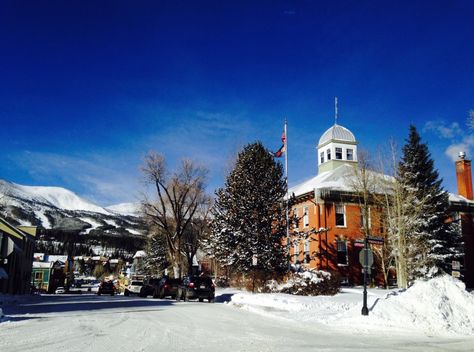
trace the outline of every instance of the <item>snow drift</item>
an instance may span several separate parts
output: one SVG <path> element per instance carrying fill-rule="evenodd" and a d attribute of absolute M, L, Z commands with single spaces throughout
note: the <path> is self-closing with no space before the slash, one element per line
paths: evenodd
<path fill-rule="evenodd" d="M 343 289 L 341 293 L 333 297 L 327 296 L 305 297 L 283 294 L 260 294 L 238 293 L 232 296 L 231 305 L 236 307 L 268 316 L 283 318 L 300 322 L 317 323 L 329 325 L 333 328 L 344 330 L 350 329 L 362 333 L 372 333 L 376 331 L 383 331 L 397 333 L 422 333 L 428 335 L 474 335 L 474 294 L 466 291 L 464 283 L 449 276 L 442 276 L 426 281 L 419 281 L 407 290 L 388 291 L 380 289 L 369 289 L 368 305 L 370 310 L 369 316 L 361 316 L 362 300 L 362 289 Z"/>
<path fill-rule="evenodd" d="M 404 292 L 395 292 L 376 303 L 372 310 L 372 321 L 386 324 L 386 326 L 419 328 L 428 334 L 439 335 L 449 333 L 464 335 L 474 335 L 474 295 L 466 291 L 464 283 L 447 275 L 426 281 L 419 281 Z"/>

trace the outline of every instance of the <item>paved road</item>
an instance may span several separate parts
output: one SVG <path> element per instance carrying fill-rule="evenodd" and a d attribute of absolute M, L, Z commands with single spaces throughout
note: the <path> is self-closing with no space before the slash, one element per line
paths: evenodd
<path fill-rule="evenodd" d="M 176 302 L 172 300 L 116 296 L 73 295 L 39 296 L 32 301 L 5 307 L 5 312 L 11 320 L 0 324 L 0 352 L 19 351 L 151 351 L 337 351 L 472 351 L 474 339 L 445 339 L 414 336 L 381 336 L 357 335 L 314 324 L 309 325 L 299 324 L 289 320 L 269 318 L 235 308 L 223 303 L 229 297 L 219 296 L 215 304 L 192 302 Z"/>

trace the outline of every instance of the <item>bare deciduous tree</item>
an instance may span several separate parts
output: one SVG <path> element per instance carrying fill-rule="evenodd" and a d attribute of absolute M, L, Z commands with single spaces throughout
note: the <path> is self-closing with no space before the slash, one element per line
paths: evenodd
<path fill-rule="evenodd" d="M 164 156 L 151 151 L 146 155 L 142 171 L 148 184 L 153 188 L 154 195 L 151 199 L 145 194 L 142 206 L 145 218 L 149 224 L 157 227 L 166 240 L 169 259 L 173 267 L 175 277 L 181 277 L 183 266 L 183 253 L 185 253 L 186 234 L 197 219 L 197 212 L 199 208 L 208 202 L 209 198 L 205 192 L 208 171 L 206 167 L 198 166 L 190 160 L 183 160 L 179 168 L 174 173 L 169 173 L 167 169 Z"/>
<path fill-rule="evenodd" d="M 184 234 L 182 252 L 187 261 L 188 272 L 191 272 L 193 264 L 193 260 L 204 239 L 208 238 L 210 233 L 209 218 L 212 203 L 210 197 L 206 196 L 198 206 L 194 219 L 190 223 Z"/>
<path fill-rule="evenodd" d="M 423 213 L 423 200 L 417 196 L 416 191 L 403 184 L 403 180 L 398 176 L 398 161 L 396 144 L 392 141 L 390 145 L 390 157 L 391 163 L 390 167 L 393 171 L 395 177 L 385 184 L 384 188 L 385 190 L 381 204 L 384 210 L 385 223 L 387 230 L 387 240 L 391 255 L 394 259 L 397 273 L 397 285 L 401 288 L 407 288 L 413 279 L 413 274 L 415 267 L 424 265 L 425 258 L 421 255 L 426 252 L 427 243 L 420 240 L 412 235 L 420 225 Z"/>
<path fill-rule="evenodd" d="M 370 161 L 369 155 L 367 151 L 361 151 L 358 155 L 358 163 L 354 167 L 353 176 L 351 186 L 355 194 L 358 201 L 361 214 L 361 232 L 366 236 L 371 236 L 372 226 L 370 220 L 376 220 L 375 222 L 382 226 L 383 218 L 383 208 L 380 202 L 389 187 L 390 180 L 382 173 L 376 172 Z M 374 254 L 377 259 L 377 262 L 384 277 L 384 281 L 387 286 L 389 270 L 393 264 L 393 259 L 388 241 L 384 241 L 382 245 L 375 245 L 371 246 Z"/>

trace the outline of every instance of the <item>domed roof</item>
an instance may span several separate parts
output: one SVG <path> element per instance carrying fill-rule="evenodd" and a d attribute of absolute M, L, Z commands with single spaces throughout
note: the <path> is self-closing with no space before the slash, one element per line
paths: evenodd
<path fill-rule="evenodd" d="M 334 125 L 324 132 L 320 139 L 318 144 L 319 146 L 324 144 L 330 141 L 331 140 L 346 141 L 351 142 L 356 142 L 355 136 L 354 135 L 351 131 L 344 127 L 340 125 L 334 124 Z"/>

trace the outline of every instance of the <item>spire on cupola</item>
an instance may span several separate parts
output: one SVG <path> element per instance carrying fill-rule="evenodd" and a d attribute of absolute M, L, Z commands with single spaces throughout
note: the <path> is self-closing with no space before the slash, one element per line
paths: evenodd
<path fill-rule="evenodd" d="M 339 115 L 338 102 L 338 98 L 335 96 L 335 106 L 334 125 L 324 132 L 320 139 L 317 147 L 318 153 L 318 173 L 335 169 L 343 164 L 357 163 L 357 142 L 353 133 L 346 128 L 338 124 Z"/>

